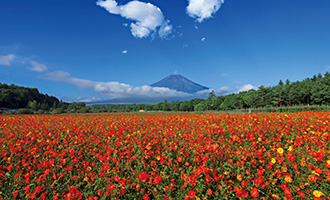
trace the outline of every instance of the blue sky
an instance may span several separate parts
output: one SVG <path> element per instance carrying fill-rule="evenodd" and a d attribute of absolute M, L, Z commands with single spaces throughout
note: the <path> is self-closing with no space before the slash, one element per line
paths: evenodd
<path fill-rule="evenodd" d="M 28 0 L 0 0 L 0 82 L 4 83 L 37 88 L 43 93 L 55 96 L 65 101 L 88 101 L 121 97 L 143 96 L 150 97 L 161 97 L 186 96 L 187 94 L 162 88 L 154 88 L 147 86 L 173 73 L 180 74 L 200 84 L 216 90 L 218 95 L 264 86 L 275 86 L 281 80 L 299 81 L 319 73 L 323 74 L 330 69 L 330 0 L 309 1 L 305 0 L 202 0 L 152 0 L 148 1 L 110 0 Z"/>

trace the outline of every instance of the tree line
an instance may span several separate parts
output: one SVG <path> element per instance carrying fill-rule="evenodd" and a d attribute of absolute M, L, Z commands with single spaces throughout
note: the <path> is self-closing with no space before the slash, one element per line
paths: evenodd
<path fill-rule="evenodd" d="M 143 110 L 146 111 L 226 111 L 251 108 L 266 107 L 277 107 L 301 105 L 330 105 L 330 75 L 327 71 L 323 76 L 321 74 L 315 75 L 311 78 L 307 78 L 302 81 L 291 82 L 287 79 L 284 83 L 281 79 L 277 85 L 270 87 L 259 86 L 257 90 L 252 89 L 248 91 L 243 91 L 238 93 L 234 93 L 223 96 L 216 96 L 213 90 L 207 99 L 198 98 L 187 101 L 166 102 L 166 101 L 155 104 L 122 104 L 100 105 L 86 106 L 86 104 L 81 102 L 80 103 L 74 102 L 70 104 L 65 102 L 59 101 L 56 97 L 40 94 L 38 90 L 34 88 L 29 88 L 12 85 L 0 84 L 0 108 L 17 109 L 16 113 L 74 113 L 78 112 L 82 113 L 93 112 L 127 112 Z"/>
<path fill-rule="evenodd" d="M 0 112 L 6 112 L 22 114 L 45 113 L 54 113 L 77 112 L 75 111 L 84 112 L 88 112 L 88 107 L 87 109 L 85 103 L 77 103 L 75 102 L 70 104 L 62 101 L 53 96 L 50 96 L 46 94 L 42 94 L 35 88 L 31 88 L 18 86 L 11 84 L 12 85 L 4 84 L 0 84 Z"/>
<path fill-rule="evenodd" d="M 30 104 L 28 103 L 34 102 L 40 106 L 46 109 L 54 106 L 54 104 L 59 104 L 60 101 L 56 98 L 56 97 L 43 94 L 42 94 L 35 88 L 30 88 L 13 85 L 1 84 L 0 82 L 0 107 L 2 108 L 13 109 L 25 108 Z"/>

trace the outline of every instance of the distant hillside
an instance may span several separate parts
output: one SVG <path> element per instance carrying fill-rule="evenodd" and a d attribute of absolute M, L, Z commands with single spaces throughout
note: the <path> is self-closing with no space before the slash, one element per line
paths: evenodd
<path fill-rule="evenodd" d="M 209 89 L 209 88 L 193 82 L 193 81 L 190 80 L 181 75 L 169 75 L 163 79 L 151 85 L 153 87 L 165 87 L 179 91 L 185 92 L 188 93 L 195 93 L 202 90 L 206 90 Z"/>
<path fill-rule="evenodd" d="M 47 107 L 52 107 L 55 103 L 56 105 L 60 102 L 59 101 L 56 97 L 43 94 L 39 93 L 38 89 L 34 88 L 30 88 L 13 85 L 1 84 L 0 82 L 0 108 L 9 108 L 11 109 L 26 108 L 29 102 L 35 101 L 41 105 L 43 105 Z"/>

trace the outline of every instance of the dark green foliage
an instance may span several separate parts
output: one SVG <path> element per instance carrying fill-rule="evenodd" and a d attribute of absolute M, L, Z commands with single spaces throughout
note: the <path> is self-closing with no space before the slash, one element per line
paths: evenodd
<path fill-rule="evenodd" d="M 70 112 L 71 113 L 81 112 L 85 113 L 91 110 L 82 102 L 78 103 L 74 102 L 70 104 L 65 102 L 60 101 L 55 97 L 42 94 L 35 88 L 29 88 L 12 85 L 2 84 L 0 82 L 0 103 L 1 113 L 18 114 L 34 114 L 32 113 L 41 114 L 50 113 L 57 114 Z M 16 111 L 9 111 L 13 109 L 19 109 Z"/>
<path fill-rule="evenodd" d="M 32 110 L 24 108 L 19 109 L 17 110 L 17 114 L 34 114 L 34 112 Z"/>
<path fill-rule="evenodd" d="M 38 89 L 34 88 L 29 88 L 12 85 L 2 84 L 0 82 L 0 107 L 2 107 L 12 109 L 24 108 L 28 107 L 29 103 L 34 102 L 30 104 L 33 106 L 33 110 L 38 110 L 37 107 L 41 107 L 41 105 L 44 109 L 47 108 L 52 107 L 55 103 L 58 104 L 59 100 L 55 97 L 39 93 Z"/>

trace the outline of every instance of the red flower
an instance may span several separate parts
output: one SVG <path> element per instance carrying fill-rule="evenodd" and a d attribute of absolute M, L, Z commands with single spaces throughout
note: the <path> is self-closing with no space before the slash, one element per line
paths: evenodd
<path fill-rule="evenodd" d="M 72 160 L 76 165 L 78 162 L 78 158 L 77 157 Z"/>
<path fill-rule="evenodd" d="M 160 176 L 156 176 L 154 179 L 154 184 L 159 184 L 161 182 L 162 178 Z"/>
<path fill-rule="evenodd" d="M 126 184 L 125 180 L 120 180 L 122 181 L 118 181 L 120 182 L 118 183 L 121 187 L 125 187 L 126 185 Z"/>
<path fill-rule="evenodd" d="M 18 190 L 17 190 L 13 192 L 13 195 L 16 196 L 18 195 Z"/>
<path fill-rule="evenodd" d="M 41 194 L 40 198 L 42 199 L 46 199 L 47 195 L 47 193 L 45 192 Z"/>
<path fill-rule="evenodd" d="M 292 195 L 291 192 L 291 190 L 287 188 L 285 188 L 284 191 L 284 193 L 288 196 Z"/>
<path fill-rule="evenodd" d="M 142 172 L 141 174 L 140 172 L 138 176 L 140 180 L 144 183 L 146 182 L 149 176 L 146 172 Z"/>
<path fill-rule="evenodd" d="M 127 190 L 128 189 L 124 188 L 120 190 L 120 192 L 123 196 L 127 191 Z"/>
<path fill-rule="evenodd" d="M 322 170 L 318 167 L 315 167 L 315 172 L 319 174 L 322 174 Z"/>
<path fill-rule="evenodd" d="M 261 176 L 263 176 L 261 175 L 265 172 L 262 170 L 258 169 L 257 172 L 258 175 Z"/>
<path fill-rule="evenodd" d="M 263 183 L 263 178 L 261 177 L 257 177 L 259 178 L 254 179 L 254 183 L 258 185 L 259 184 Z"/>
<path fill-rule="evenodd" d="M 145 194 L 143 197 L 143 200 L 149 200 L 150 199 L 148 195 L 149 194 Z"/>
<path fill-rule="evenodd" d="M 207 190 L 207 195 L 212 195 L 212 190 L 210 189 Z"/>
<path fill-rule="evenodd" d="M 248 196 L 248 192 L 246 190 L 242 189 L 238 191 L 237 194 L 238 197 L 246 198 Z"/>
<path fill-rule="evenodd" d="M 195 198 L 196 194 L 196 192 L 192 190 L 191 189 L 188 193 L 189 198 L 191 199 Z"/>
<path fill-rule="evenodd" d="M 111 186 L 109 187 L 111 191 L 115 190 L 116 187 L 113 183 L 109 185 Z"/>
<path fill-rule="evenodd" d="M 251 197 L 255 197 L 255 198 L 259 197 L 259 193 L 257 188 L 255 186 L 250 192 Z"/>
<path fill-rule="evenodd" d="M 70 165 L 66 167 L 66 171 L 72 171 L 73 169 L 74 168 Z"/>
<path fill-rule="evenodd" d="M 301 198 L 305 198 L 305 194 L 303 192 L 299 191 L 298 192 L 298 193 Z"/>

